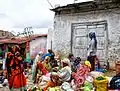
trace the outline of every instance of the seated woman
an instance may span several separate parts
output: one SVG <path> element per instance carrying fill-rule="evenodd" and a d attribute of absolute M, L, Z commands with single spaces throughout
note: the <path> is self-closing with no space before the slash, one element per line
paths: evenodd
<path fill-rule="evenodd" d="M 47 82 L 47 85 L 44 89 L 44 91 L 46 91 L 48 87 L 50 87 L 61 86 L 63 82 L 69 82 L 71 79 L 71 72 L 70 63 L 69 59 L 64 59 L 64 61 L 63 59 L 61 63 L 62 65 L 62 69 L 60 69 L 60 70 L 56 72 L 52 72 L 50 77 L 51 79 L 51 80 Z"/>
<path fill-rule="evenodd" d="M 46 56 L 48 57 L 45 57 L 45 59 L 42 63 L 45 68 L 50 72 L 52 68 L 50 65 L 49 60 L 50 62 L 50 57 Z"/>
<path fill-rule="evenodd" d="M 50 57 L 50 61 L 49 61 L 52 68 L 57 67 L 58 66 L 57 61 L 55 58 L 55 55 L 51 55 Z"/>
<path fill-rule="evenodd" d="M 61 63 L 62 69 L 61 69 L 57 72 L 59 75 L 59 80 L 62 82 L 69 82 L 71 79 L 71 73 L 72 73 L 71 69 L 70 60 L 69 59 L 65 59 L 61 61 Z"/>
<path fill-rule="evenodd" d="M 37 64 L 35 76 L 34 79 L 35 77 L 34 83 L 38 83 L 39 79 L 42 75 L 45 75 L 49 72 L 46 68 L 42 63 L 40 60 Z"/>
<path fill-rule="evenodd" d="M 34 62 L 32 71 L 33 71 L 33 75 L 32 76 L 34 83 L 37 83 L 40 76 L 42 76 L 42 75 L 46 75 L 49 71 L 47 69 L 45 64 L 46 64 L 46 61 L 45 62 L 44 61 L 42 62 L 41 57 L 43 57 L 41 56 L 43 54 L 42 52 L 39 52 L 39 54 L 36 57 Z M 45 63 L 45 64 L 44 64 Z"/>

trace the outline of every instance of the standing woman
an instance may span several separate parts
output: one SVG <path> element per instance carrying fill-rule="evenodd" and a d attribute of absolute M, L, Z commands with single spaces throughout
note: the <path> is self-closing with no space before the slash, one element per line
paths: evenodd
<path fill-rule="evenodd" d="M 95 69 L 95 63 L 96 57 L 97 47 L 97 43 L 96 34 L 93 32 L 91 32 L 89 33 L 90 43 L 88 47 L 88 59 L 87 59 L 91 64 L 91 71 L 94 71 Z"/>
<path fill-rule="evenodd" d="M 26 79 L 24 75 L 24 73 L 23 60 L 20 53 L 21 48 L 20 50 L 20 47 L 18 45 L 14 45 L 12 48 L 12 51 L 10 52 L 8 52 L 6 62 L 7 76 L 9 85 L 9 89 L 12 91 L 16 90 L 21 91 L 27 91 L 26 88 Z"/>

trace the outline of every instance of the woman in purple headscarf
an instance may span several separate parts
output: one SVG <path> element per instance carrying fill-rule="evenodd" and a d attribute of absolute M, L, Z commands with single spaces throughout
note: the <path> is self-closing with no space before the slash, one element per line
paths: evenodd
<path fill-rule="evenodd" d="M 88 48 L 88 59 L 87 59 L 91 64 L 91 71 L 94 71 L 95 69 L 95 62 L 97 49 L 97 43 L 96 34 L 94 32 L 90 32 L 89 34 L 90 42 Z"/>

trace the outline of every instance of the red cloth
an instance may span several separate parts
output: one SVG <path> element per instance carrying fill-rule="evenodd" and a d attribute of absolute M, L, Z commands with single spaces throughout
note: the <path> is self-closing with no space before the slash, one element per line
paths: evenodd
<path fill-rule="evenodd" d="M 38 62 L 37 64 L 37 68 L 40 70 L 42 70 L 44 68 L 42 62 Z"/>
<path fill-rule="evenodd" d="M 22 62 L 22 57 L 18 56 L 20 57 L 15 56 L 11 53 L 8 53 L 7 58 L 8 56 L 8 60 L 6 60 L 6 65 L 7 63 L 6 67 L 7 66 L 8 75 L 8 79 L 9 87 L 11 88 L 15 88 L 19 89 L 19 88 L 27 86 L 26 85 L 26 79 L 23 73 L 24 70 Z M 12 56 L 12 60 L 11 58 Z"/>
<path fill-rule="evenodd" d="M 26 79 L 24 75 L 23 74 L 22 72 L 21 74 L 19 74 L 15 76 L 15 73 L 14 75 L 12 74 L 13 75 L 9 78 L 8 83 L 9 83 L 9 87 L 18 88 L 25 87 L 26 85 Z M 14 72 L 15 72 L 15 71 L 14 70 Z"/>
<path fill-rule="evenodd" d="M 49 72 L 48 71 L 43 65 L 42 62 L 38 62 L 37 64 L 38 68 L 42 73 L 44 75 L 45 75 Z"/>
<path fill-rule="evenodd" d="M 43 68 L 41 71 L 43 75 L 46 75 L 48 72 L 46 68 Z"/>

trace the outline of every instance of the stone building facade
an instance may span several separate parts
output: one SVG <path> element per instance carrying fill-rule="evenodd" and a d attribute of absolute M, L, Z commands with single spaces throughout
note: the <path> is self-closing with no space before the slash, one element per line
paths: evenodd
<path fill-rule="evenodd" d="M 97 54 L 99 58 L 101 63 L 107 63 L 110 61 L 115 61 L 120 59 L 120 4 L 119 0 L 94 0 L 96 1 L 92 1 L 79 3 L 70 4 L 65 6 L 58 7 L 54 9 L 51 10 L 55 12 L 54 23 L 54 28 L 52 38 L 52 44 L 53 50 L 57 51 L 61 51 L 66 55 L 71 52 L 76 56 L 80 56 L 82 58 L 86 58 L 87 56 L 87 47 L 89 42 L 88 33 L 92 31 L 96 32 L 98 44 L 98 49 Z"/>

